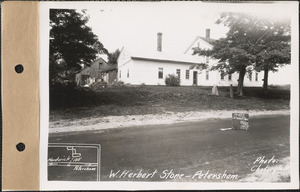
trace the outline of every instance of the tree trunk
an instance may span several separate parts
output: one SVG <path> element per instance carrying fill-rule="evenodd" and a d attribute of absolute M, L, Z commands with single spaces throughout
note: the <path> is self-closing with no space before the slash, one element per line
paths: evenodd
<path fill-rule="evenodd" d="M 267 91 L 268 85 L 268 74 L 269 70 L 268 69 L 264 69 L 264 78 L 263 82 L 264 80 L 263 85 L 263 90 L 264 94 L 266 94 L 268 90 Z"/>
<path fill-rule="evenodd" d="M 242 68 L 241 69 L 239 73 L 239 77 L 237 91 L 236 93 L 240 96 L 243 96 L 243 86 L 244 78 L 246 71 L 246 66 Z"/>
<path fill-rule="evenodd" d="M 230 98 L 232 98 L 233 100 L 234 96 L 233 91 L 233 87 L 231 83 L 230 85 Z"/>

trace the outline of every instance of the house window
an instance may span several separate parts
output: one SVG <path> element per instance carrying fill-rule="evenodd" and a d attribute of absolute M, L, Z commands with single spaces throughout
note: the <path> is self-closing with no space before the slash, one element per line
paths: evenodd
<path fill-rule="evenodd" d="M 222 70 L 220 76 L 222 81 L 223 79 L 224 81 L 224 77 L 225 75 L 223 71 Z"/>
<path fill-rule="evenodd" d="M 119 78 L 121 78 L 121 69 L 119 72 Z"/>
<path fill-rule="evenodd" d="M 177 78 L 178 76 L 180 79 L 180 69 L 176 69 Z"/>
<path fill-rule="evenodd" d="M 129 68 L 127 71 L 127 78 L 129 78 Z"/>
<path fill-rule="evenodd" d="M 200 48 L 200 42 L 197 42 L 197 47 Z"/>
<path fill-rule="evenodd" d="M 209 80 L 209 71 L 206 71 L 206 80 Z"/>
<path fill-rule="evenodd" d="M 186 70 L 186 79 L 189 79 L 189 72 L 190 74 L 189 70 Z"/>
<path fill-rule="evenodd" d="M 249 72 L 249 80 L 252 81 L 252 72 Z"/>
<path fill-rule="evenodd" d="M 163 68 L 159 68 L 158 73 L 158 77 L 159 79 L 163 79 Z"/>
<path fill-rule="evenodd" d="M 228 81 L 231 81 L 232 79 L 232 74 L 228 74 Z"/>
<path fill-rule="evenodd" d="M 255 81 L 258 81 L 258 72 L 256 72 L 255 75 Z"/>

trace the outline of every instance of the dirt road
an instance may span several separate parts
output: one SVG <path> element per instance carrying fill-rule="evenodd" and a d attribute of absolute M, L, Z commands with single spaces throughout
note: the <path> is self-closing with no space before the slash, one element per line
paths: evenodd
<path fill-rule="evenodd" d="M 250 130 L 246 131 L 237 130 L 221 131 L 220 128 L 231 127 L 231 119 L 215 119 L 191 122 L 155 125 L 128 127 L 111 129 L 88 131 L 51 133 L 49 139 L 49 143 L 85 143 L 100 144 L 102 152 L 101 157 L 101 181 L 110 181 L 122 180 L 130 181 L 134 180 L 145 181 L 191 181 L 200 182 L 245 181 L 252 174 L 256 173 L 261 160 L 269 160 L 267 164 L 263 164 L 260 168 L 269 167 L 271 171 L 273 166 L 283 166 L 287 157 L 289 157 L 290 143 L 290 115 L 270 115 L 268 116 L 257 116 L 250 119 Z M 289 180 L 289 174 L 287 170 L 275 170 L 271 175 L 278 177 L 282 183 Z M 149 174 L 154 173 L 153 177 L 143 178 L 128 178 L 130 172 L 137 174 L 140 172 Z M 119 176 L 124 170 L 129 172 L 126 176 Z M 232 178 L 226 178 L 222 177 L 223 174 L 232 175 Z M 50 173 L 49 178 L 50 180 L 54 178 L 55 173 Z M 120 172 L 113 178 L 112 173 Z M 72 178 L 65 177 L 64 180 L 72 180 Z M 179 176 L 175 179 L 171 174 Z M 237 174 L 237 178 L 233 177 Z"/>

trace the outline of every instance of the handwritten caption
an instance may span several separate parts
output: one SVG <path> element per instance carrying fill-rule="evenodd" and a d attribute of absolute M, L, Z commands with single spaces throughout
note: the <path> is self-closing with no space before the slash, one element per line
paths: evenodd
<path fill-rule="evenodd" d="M 142 169 L 138 170 L 140 171 L 122 170 L 110 171 L 109 178 L 119 178 L 126 179 L 124 178 L 133 179 L 147 179 L 151 178 L 158 177 L 161 179 L 169 180 L 170 179 L 186 179 L 188 178 L 202 180 L 202 179 L 217 180 L 238 180 L 238 174 L 229 174 L 226 169 L 224 172 L 220 173 L 212 173 L 211 171 L 207 170 L 208 171 L 199 170 L 192 174 L 187 174 L 175 172 L 174 169 L 169 170 L 169 169 L 164 170 L 159 172 L 156 168 L 154 171 L 145 171 Z"/>
<path fill-rule="evenodd" d="M 283 166 L 275 166 L 278 165 L 280 162 L 281 161 L 274 156 L 276 155 L 274 155 L 270 158 L 265 157 L 267 156 L 261 156 L 257 157 L 253 163 L 252 168 L 251 166 L 251 171 L 254 172 L 271 172 L 282 171 L 287 168 Z"/>

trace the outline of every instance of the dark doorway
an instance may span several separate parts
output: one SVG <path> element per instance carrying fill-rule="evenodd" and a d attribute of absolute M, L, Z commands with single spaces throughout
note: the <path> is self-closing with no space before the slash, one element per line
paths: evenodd
<path fill-rule="evenodd" d="M 197 71 L 193 71 L 193 85 L 197 85 Z"/>

